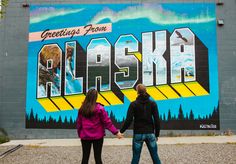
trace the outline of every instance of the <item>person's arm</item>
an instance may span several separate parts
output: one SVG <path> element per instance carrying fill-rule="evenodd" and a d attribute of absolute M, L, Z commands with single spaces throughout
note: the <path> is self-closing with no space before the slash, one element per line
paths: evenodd
<path fill-rule="evenodd" d="M 79 137 L 80 132 L 82 128 L 82 117 L 80 113 L 78 111 L 78 114 L 76 122 L 77 133 Z"/>
<path fill-rule="evenodd" d="M 128 109 L 127 116 L 125 121 L 121 129 L 120 130 L 121 133 L 124 133 L 126 129 L 128 129 L 133 120 L 134 114 L 134 103 L 131 103 Z"/>
<path fill-rule="evenodd" d="M 159 114 L 157 106 L 155 102 L 153 102 L 152 105 L 152 114 L 154 119 L 155 131 L 155 136 L 158 137 L 159 137 L 160 131 L 160 125 Z"/>
<path fill-rule="evenodd" d="M 101 119 L 103 123 L 105 128 L 109 130 L 112 134 L 117 135 L 118 134 L 118 130 L 117 129 L 113 124 L 111 120 L 108 116 L 107 112 L 105 111 L 104 107 L 102 107 L 101 112 Z"/>

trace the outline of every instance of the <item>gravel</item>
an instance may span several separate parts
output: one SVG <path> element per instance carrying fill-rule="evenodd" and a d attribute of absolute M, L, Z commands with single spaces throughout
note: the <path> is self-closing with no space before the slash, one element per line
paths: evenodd
<path fill-rule="evenodd" d="M 163 164 L 223 164 L 236 164 L 236 144 L 234 143 L 228 144 L 186 144 L 166 145 L 162 145 L 158 146 L 159 155 L 161 160 Z M 80 147 L 48 147 L 28 146 L 24 146 L 16 151 L 1 159 L 0 160 L 0 164 L 35 164 L 33 163 L 42 164 L 53 164 L 51 163 L 60 164 L 68 163 L 71 164 L 77 164 L 81 162 L 82 152 Z M 104 164 L 126 164 L 130 163 L 132 155 L 132 146 L 103 146 L 103 154 L 102 156 Z M 141 155 L 140 164 L 151 164 L 152 162 L 146 146 L 144 146 Z M 0 146 L 0 154 L 13 147 L 4 147 Z M 91 152 L 90 161 L 89 163 L 94 164 L 93 152 Z"/>

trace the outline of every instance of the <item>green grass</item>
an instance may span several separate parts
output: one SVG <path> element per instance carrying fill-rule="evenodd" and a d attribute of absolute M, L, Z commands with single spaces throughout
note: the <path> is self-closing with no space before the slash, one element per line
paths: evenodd
<path fill-rule="evenodd" d="M 227 144 L 231 144 L 236 145 L 236 142 L 227 142 Z"/>
<path fill-rule="evenodd" d="M 1 135 L 0 138 L 0 144 L 4 143 L 9 141 L 9 138 L 7 136 Z"/>
<path fill-rule="evenodd" d="M 0 144 L 7 142 L 10 140 L 8 136 L 6 131 L 4 129 L 0 128 Z"/>

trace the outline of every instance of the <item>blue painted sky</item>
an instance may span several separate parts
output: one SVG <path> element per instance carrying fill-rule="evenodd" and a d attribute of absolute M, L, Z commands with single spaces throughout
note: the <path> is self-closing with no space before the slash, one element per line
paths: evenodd
<path fill-rule="evenodd" d="M 93 35 L 74 37 L 72 40 L 77 40 L 85 50 L 89 42 L 92 38 L 106 37 L 113 46 L 121 34 L 133 34 L 141 43 L 141 33 L 149 31 L 166 30 L 171 34 L 175 28 L 189 27 L 204 44 L 208 47 L 209 56 L 210 84 L 210 95 L 208 96 L 185 98 L 171 100 L 157 101 L 160 114 L 167 113 L 170 108 L 172 114 L 177 114 L 181 103 L 184 113 L 189 113 L 191 108 L 196 116 L 210 114 L 214 108 L 218 105 L 218 66 L 217 59 L 216 36 L 215 7 L 215 3 L 183 3 L 169 4 L 111 4 L 89 5 L 39 5 L 31 6 L 30 11 L 30 32 L 44 31 L 46 29 L 56 29 L 81 26 L 84 26 L 90 23 L 95 23 L 99 24 L 104 23 L 112 23 L 112 33 L 99 34 Z M 54 118 L 58 118 L 59 116 L 76 118 L 77 114 L 77 110 L 49 113 L 47 113 L 36 100 L 36 83 L 37 55 L 42 45 L 57 42 L 64 51 L 66 41 L 72 41 L 68 38 L 63 39 L 34 42 L 29 42 L 28 61 L 27 97 L 26 110 L 28 114 L 33 107 L 34 113 L 38 114 L 40 118 L 52 116 Z M 106 107 L 106 111 L 112 111 L 120 121 L 126 114 L 129 103 L 129 101 L 125 99 L 125 105 Z"/>

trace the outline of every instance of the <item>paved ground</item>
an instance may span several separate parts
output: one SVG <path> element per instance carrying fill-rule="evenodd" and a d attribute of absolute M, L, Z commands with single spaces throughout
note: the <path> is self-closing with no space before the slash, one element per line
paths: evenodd
<path fill-rule="evenodd" d="M 159 155 L 163 164 L 235 164 L 236 158 L 236 144 L 179 144 L 175 145 L 159 145 Z M 26 146 L 25 146 L 14 152 L 0 160 L 0 164 L 35 164 L 33 163 L 42 164 L 66 164 L 64 163 L 73 164 L 77 164 L 81 162 L 81 146 L 53 147 Z M 131 146 L 103 146 L 103 162 L 106 164 L 126 164 L 130 163 L 132 154 L 131 153 Z M 141 157 L 140 164 L 152 164 L 146 145 L 143 149 Z M 0 153 L 1 153 L 13 146 L 0 146 Z M 94 164 L 93 154 L 90 158 L 90 163 Z"/>
<path fill-rule="evenodd" d="M 158 142 L 159 154 L 161 160 L 163 164 L 236 164 L 236 136 L 218 136 L 216 137 L 161 137 Z M 16 151 L 0 159 L 0 164 L 52 164 L 50 163 L 62 164 L 66 163 L 73 164 L 80 163 L 81 161 L 82 154 L 80 142 L 78 139 L 58 139 L 56 140 L 16 140 L 0 145 L 0 154 L 8 150 L 18 144 L 23 144 L 24 146 Z M 107 139 L 106 137 L 103 149 L 103 160 L 104 164 L 126 164 L 130 163 L 132 155 L 131 144 L 133 139 L 129 138 L 120 140 L 116 139 Z M 140 164 L 151 164 L 152 162 L 146 146 L 144 146 L 141 157 Z M 90 163 L 95 164 L 93 154 L 91 154 Z"/>

